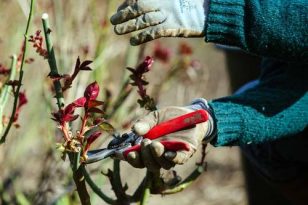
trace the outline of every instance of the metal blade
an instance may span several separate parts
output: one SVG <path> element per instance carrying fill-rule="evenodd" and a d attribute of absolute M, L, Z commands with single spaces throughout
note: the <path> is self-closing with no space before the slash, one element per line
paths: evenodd
<path fill-rule="evenodd" d="M 113 155 L 114 155 L 116 150 L 115 149 L 111 149 L 103 148 L 105 149 L 101 149 L 88 151 L 87 155 L 88 157 L 85 163 L 88 164 L 96 162 L 104 159 Z"/>
<path fill-rule="evenodd" d="M 110 142 L 106 148 L 88 151 L 87 155 L 88 157 L 85 163 L 88 164 L 96 162 L 104 159 L 110 157 L 114 157 L 119 159 L 124 160 L 123 154 L 122 154 L 124 150 L 136 144 L 137 143 L 138 145 L 141 141 L 142 139 L 143 138 L 139 136 L 132 132 L 124 134 L 123 133 L 122 137 L 116 137 L 112 140 Z M 89 132 L 89 133 L 93 132 L 96 128 L 92 128 Z"/>

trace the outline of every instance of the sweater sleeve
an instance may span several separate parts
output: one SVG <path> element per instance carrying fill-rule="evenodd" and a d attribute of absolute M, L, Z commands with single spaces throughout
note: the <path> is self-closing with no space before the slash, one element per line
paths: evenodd
<path fill-rule="evenodd" d="M 256 144 L 274 140 L 285 137 L 295 135 L 303 131 L 308 125 L 308 95 L 307 88 L 308 70 L 304 67 L 300 69 L 289 69 L 287 70 L 281 69 L 280 73 L 275 75 L 275 77 L 271 76 L 271 79 L 261 81 L 259 85 L 243 93 L 215 100 L 209 103 L 213 109 L 217 126 L 217 138 L 211 143 L 215 146 L 222 146 L 246 144 Z"/>
<path fill-rule="evenodd" d="M 298 60 L 308 62 L 308 0 L 210 0 L 209 11 L 207 19 L 206 34 L 206 41 L 227 45 L 239 47 L 250 53 L 265 57 L 273 57 L 277 59 L 288 61 L 294 61 Z"/>

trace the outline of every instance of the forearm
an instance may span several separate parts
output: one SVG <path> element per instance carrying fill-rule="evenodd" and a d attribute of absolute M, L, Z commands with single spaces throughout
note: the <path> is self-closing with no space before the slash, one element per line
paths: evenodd
<path fill-rule="evenodd" d="M 240 95 L 236 95 L 216 100 L 215 100 L 209 104 L 213 109 L 217 124 L 217 138 L 211 143 L 215 146 L 224 146 L 244 144 L 256 144 L 298 134 L 308 126 L 308 95 L 305 90 L 299 91 L 272 89 L 262 89 L 256 88 Z"/>
<path fill-rule="evenodd" d="M 304 52 L 308 49 L 308 28 L 307 24 L 308 20 L 308 2 L 305 0 L 269 0 L 265 1 L 259 0 L 211 0 L 207 19 L 206 32 L 206 41 L 239 47 L 249 52 L 257 55 L 276 58 L 289 61 L 299 60 L 304 61 L 308 61 L 308 52 Z"/>

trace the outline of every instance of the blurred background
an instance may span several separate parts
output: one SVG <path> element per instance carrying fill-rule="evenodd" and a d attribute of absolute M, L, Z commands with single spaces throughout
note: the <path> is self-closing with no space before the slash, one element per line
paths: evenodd
<path fill-rule="evenodd" d="M 36 2 L 34 17 L 30 30 L 30 34 L 34 34 L 38 30 L 42 30 L 41 21 L 41 15 L 45 12 L 49 13 L 58 66 L 61 73 L 71 73 L 78 55 L 83 60 L 93 60 L 92 71 L 82 73 L 65 96 L 68 103 L 83 95 L 84 88 L 95 79 L 101 87 L 102 93 L 100 98 L 106 101 L 106 96 L 110 96 L 110 110 L 121 87 L 127 78 L 128 72 L 125 67 L 134 67 L 147 55 L 156 57 L 153 68 L 147 75 L 147 80 L 151 83 L 147 86 L 150 95 L 155 96 L 159 107 L 170 105 L 187 105 L 193 98 L 202 97 L 209 100 L 229 95 L 246 82 L 255 78 L 257 71 L 252 67 L 259 62 L 257 58 L 231 50 L 227 51 L 212 44 L 206 44 L 203 39 L 163 39 L 153 42 L 141 47 L 130 47 L 129 42 L 129 36 L 118 36 L 113 33 L 113 29 L 109 22 L 109 18 L 116 10 L 121 1 L 117 0 L 100 1 L 96 0 L 45 0 Z M 27 57 L 33 58 L 34 62 L 26 65 L 24 69 L 25 73 L 22 91 L 26 92 L 28 103 L 24 108 L 19 119 L 20 129 L 13 128 L 9 135 L 6 143 L 0 146 L 0 204 L 78 204 L 78 200 L 74 194 L 74 185 L 71 179 L 72 175 L 68 161 L 62 162 L 60 152 L 56 150 L 55 144 L 62 141 L 55 133 L 56 125 L 51 119 L 51 112 L 56 110 L 55 101 L 49 90 L 51 81 L 47 78 L 49 71 L 48 62 L 38 55 L 30 45 Z M 242 205 L 247 204 L 244 176 L 241 166 L 241 158 L 237 147 L 214 148 L 208 145 L 206 160 L 208 164 L 207 169 L 189 188 L 178 194 L 166 196 L 151 195 L 149 204 L 175 204 Z M 0 0 L 0 63 L 9 67 L 11 54 L 20 54 L 29 8 L 29 2 L 25 0 Z M 136 102 L 138 97 L 135 89 L 120 108 L 116 110 L 112 118 L 111 122 L 118 131 L 123 132 L 129 130 L 130 122 L 145 114 L 143 110 L 138 107 Z M 108 194 L 113 194 L 108 181 L 100 172 L 111 166 L 111 159 L 104 162 L 89 166 L 97 184 Z M 129 184 L 129 192 L 134 189 L 144 176 L 144 170 L 133 169 L 123 162 L 122 177 L 123 181 Z M 175 168 L 184 177 L 193 169 L 199 157 L 199 153 L 186 165 Z M 91 190 L 93 204 L 104 204 Z M 169 59 L 162 59 L 157 55 L 158 49 L 163 50 Z M 94 144 L 98 147 L 103 146 L 105 141 L 111 138 L 105 137 Z M 11 106 L 8 106 L 5 114 L 9 115 Z M 241 60 L 236 60 L 240 56 L 247 56 Z M 169 72 L 176 69 L 176 72 Z"/>

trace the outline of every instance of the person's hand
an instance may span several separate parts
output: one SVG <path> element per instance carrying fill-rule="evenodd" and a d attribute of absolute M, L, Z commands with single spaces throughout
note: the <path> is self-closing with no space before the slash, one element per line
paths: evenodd
<path fill-rule="evenodd" d="M 145 29 L 144 30 L 131 38 L 131 45 L 138 45 L 162 37 L 201 37 L 205 35 L 205 27 L 208 8 L 209 0 L 169 0 L 165 1 L 153 0 L 126 0 L 118 9 L 117 13 L 111 17 L 111 22 L 115 27 L 115 32 L 118 34 L 124 34 L 139 30 Z"/>
<path fill-rule="evenodd" d="M 127 156 L 127 161 L 133 166 L 137 168 L 142 168 L 146 167 L 150 170 L 157 170 L 161 168 L 169 169 L 177 164 L 183 164 L 194 154 L 198 146 L 202 141 L 205 143 L 209 142 L 212 138 L 212 134 L 214 129 L 212 117 L 209 112 L 209 120 L 206 122 L 198 124 L 193 128 L 188 129 L 176 132 L 155 140 L 144 139 L 141 144 L 141 152 L 130 152 Z M 198 99 L 198 102 L 187 107 L 167 107 L 150 113 L 141 119 L 138 120 L 133 126 L 133 131 L 140 136 L 144 135 L 152 128 L 156 125 L 162 122 L 167 121 L 178 116 L 186 114 L 198 109 L 206 108 L 207 105 L 205 100 Z M 190 147 L 189 151 L 181 150 L 174 152 L 166 150 L 164 146 L 160 143 L 160 140 L 179 141 L 187 143 Z"/>

